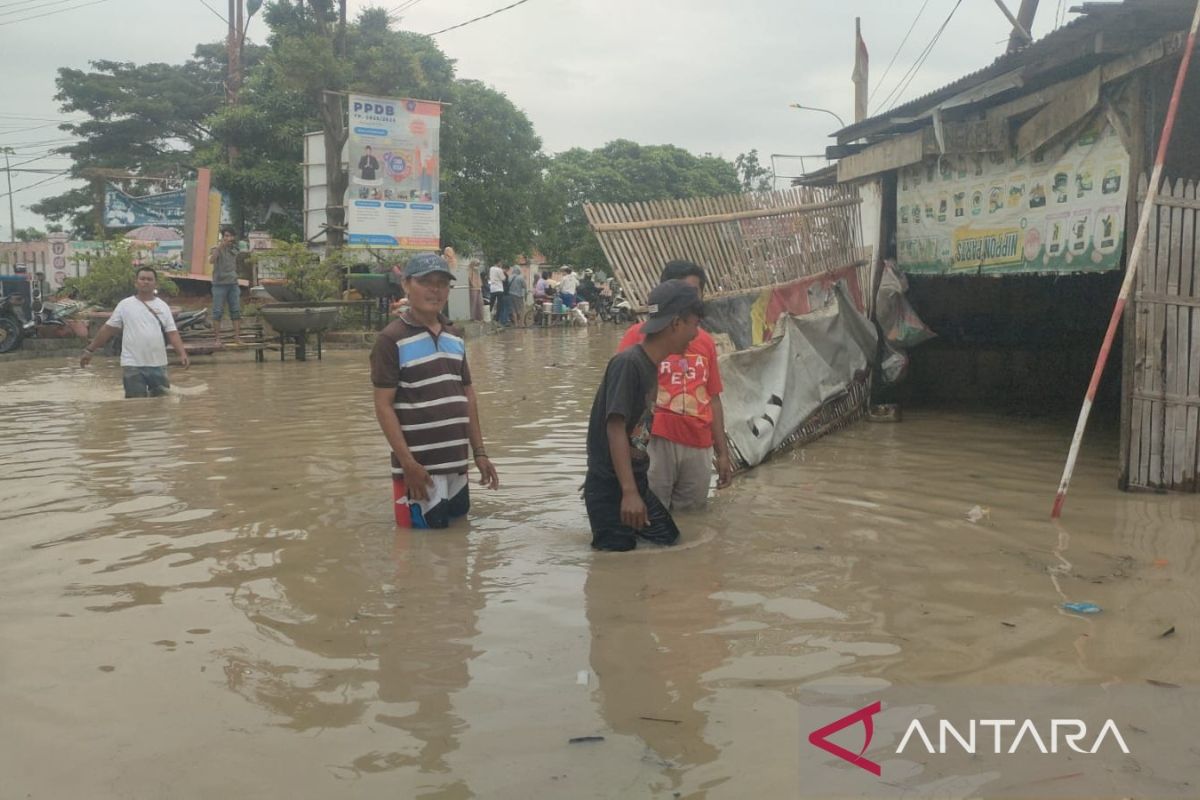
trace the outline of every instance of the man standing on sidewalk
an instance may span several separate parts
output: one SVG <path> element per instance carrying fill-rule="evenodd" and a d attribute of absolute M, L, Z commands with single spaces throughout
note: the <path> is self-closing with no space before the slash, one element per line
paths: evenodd
<path fill-rule="evenodd" d="M 167 357 L 164 341 L 165 335 L 180 358 L 182 366 L 186 369 L 191 363 L 167 303 L 156 297 L 157 272 L 148 266 L 137 270 L 135 281 L 137 294 L 121 301 L 96 336 L 85 348 L 80 360 L 80 367 L 87 367 L 95 351 L 103 346 L 115 335 L 122 333 L 121 363 L 126 398 L 164 395 L 170 386 L 166 371 Z"/>
<path fill-rule="evenodd" d="M 724 428 L 723 408 L 720 397 L 723 387 L 719 372 L 715 344 L 710 334 L 700 328 L 683 355 L 670 356 L 658 365 L 658 388 L 651 439 L 648 449 L 650 460 L 648 479 L 650 489 L 669 510 L 703 507 L 707 499 L 714 460 L 718 476 L 717 488 L 722 489 L 731 484 L 733 468 Z M 673 261 L 664 266 L 661 281 L 682 280 L 702 293 L 706 284 L 706 274 L 702 266 L 686 261 Z M 619 352 L 645 340 L 644 323 L 637 323 L 627 331 L 618 348 Z"/>
<path fill-rule="evenodd" d="M 232 323 L 234 343 L 240 345 L 241 312 L 240 307 L 240 288 L 238 282 L 237 262 L 238 244 L 236 235 L 233 229 L 227 227 L 222 229 L 222 241 L 210 252 L 210 263 L 212 267 L 212 318 L 215 333 L 219 339 L 224 309 L 227 305 Z"/>

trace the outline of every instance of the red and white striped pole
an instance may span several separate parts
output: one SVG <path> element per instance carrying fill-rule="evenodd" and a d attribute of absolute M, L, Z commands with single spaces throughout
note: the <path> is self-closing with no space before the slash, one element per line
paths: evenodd
<path fill-rule="evenodd" d="M 1091 379 L 1081 410 L 1051 513 L 1052 518 L 1060 517 L 1077 459 L 1084 432 L 1097 390 L 1143 254 L 1143 243 L 1160 187 L 1164 162 L 1176 119 L 1180 99 L 1200 26 L 1200 2 L 1198 2 L 1177 75 L 1160 139 L 1145 201 L 1143 206 L 1125 275 Z"/>

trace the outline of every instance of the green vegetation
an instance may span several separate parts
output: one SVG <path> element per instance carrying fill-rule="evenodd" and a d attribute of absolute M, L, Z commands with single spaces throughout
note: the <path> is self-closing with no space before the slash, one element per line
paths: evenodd
<path fill-rule="evenodd" d="M 135 285 L 137 253 L 131 244 L 122 240 L 117 240 L 108 244 L 103 252 L 90 260 L 86 276 L 67 278 L 63 289 L 85 302 L 107 308 L 113 308 L 123 299 L 134 293 Z M 158 288 L 160 295 L 172 295 L 178 292 L 176 283 L 159 271 Z"/>

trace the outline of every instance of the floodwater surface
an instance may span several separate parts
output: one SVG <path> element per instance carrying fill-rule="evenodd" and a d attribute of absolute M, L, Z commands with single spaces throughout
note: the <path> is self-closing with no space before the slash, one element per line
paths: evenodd
<path fill-rule="evenodd" d="M 681 546 L 593 555 L 581 498 L 587 412 L 617 332 L 603 329 L 505 332 L 468 343 L 487 443 L 502 480 L 496 493 L 474 488 L 469 522 L 439 533 L 398 530 L 392 525 L 387 448 L 373 417 L 365 351 L 327 352 L 324 361 L 204 361 L 171 373 L 177 389 L 167 398 L 126 402 L 111 358 L 84 372 L 64 360 L 0 364 L 0 797 L 9 798 L 402 798 L 809 797 L 801 767 L 856 770 L 810 747 L 799 698 L 828 686 L 869 693 L 895 686 L 1194 685 L 1199 681 L 1197 498 L 1115 492 L 1116 446 L 1111 434 L 1088 439 L 1061 525 L 1047 519 L 1072 422 L 1017 420 L 983 414 L 911 412 L 898 424 L 861 423 L 742 475 L 701 514 L 680 515 Z M 940 796 L 986 796 L 1000 784 L 985 774 L 972 782 L 940 785 Z M 1094 602 L 1104 612 L 1087 618 L 1063 611 L 1063 602 Z M 912 797 L 942 774 L 907 782 Z"/>

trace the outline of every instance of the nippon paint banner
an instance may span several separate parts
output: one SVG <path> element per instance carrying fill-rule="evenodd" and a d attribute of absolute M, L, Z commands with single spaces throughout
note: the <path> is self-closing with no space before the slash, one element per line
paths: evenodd
<path fill-rule="evenodd" d="M 402 247 L 417 249 L 437 249 L 440 243 L 439 162 L 439 140 L 441 104 L 411 99 L 380 98 L 353 94 L 349 98 L 349 178 L 347 204 L 348 244 L 360 246 Z"/>
<path fill-rule="evenodd" d="M 1125 203 L 1129 185 L 1129 158 L 1114 129 L 1100 121 L 1069 142 L 1022 160 L 995 154 L 943 156 L 898 171 L 897 249 L 899 267 L 906 272 L 952 274 L 1058 273 L 1107 271 L 1119 268 L 1123 252 Z"/>

